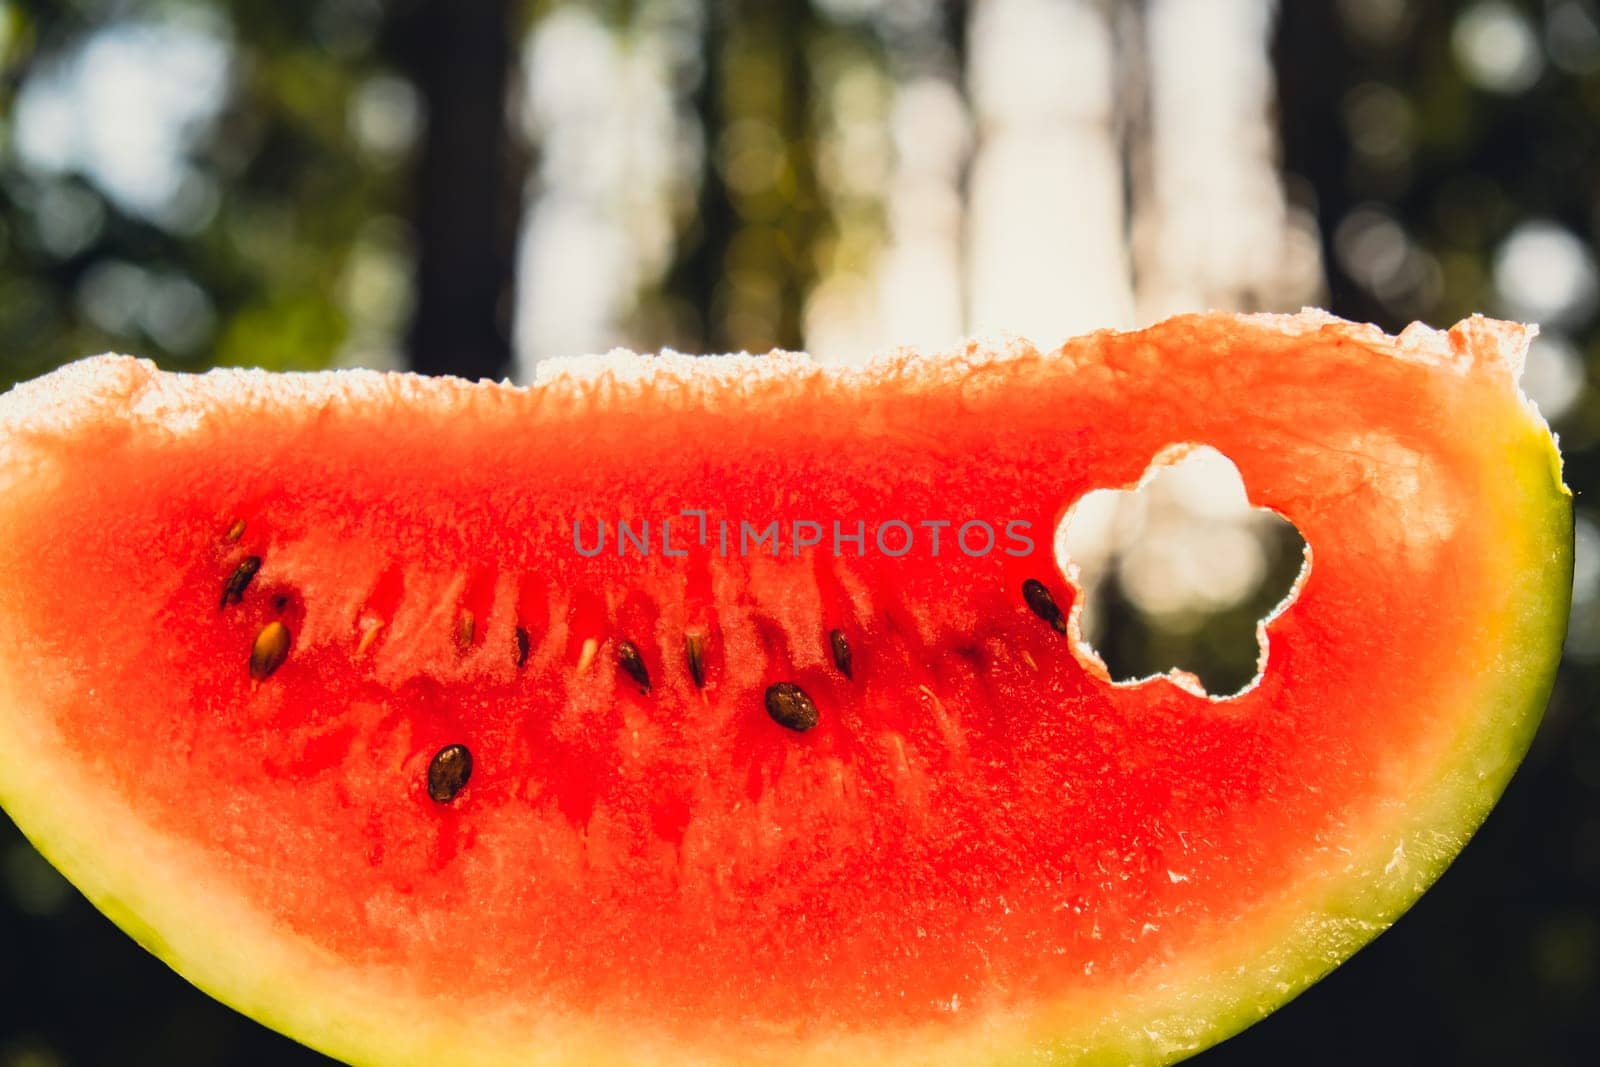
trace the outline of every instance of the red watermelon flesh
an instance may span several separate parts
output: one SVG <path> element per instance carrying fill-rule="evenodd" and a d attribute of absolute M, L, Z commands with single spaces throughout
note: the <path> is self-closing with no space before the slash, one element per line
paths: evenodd
<path fill-rule="evenodd" d="M 1488 811 L 1526 747 L 1547 695 L 1568 610 L 1572 515 L 1551 435 L 1514 386 L 1528 331 L 1481 319 L 1401 336 L 1306 315 L 1183 317 L 1135 334 L 1099 333 L 1043 354 L 1024 344 L 894 356 L 852 373 L 787 355 L 709 359 L 619 356 L 572 364 L 531 389 L 368 373 L 167 375 L 128 358 L 86 360 L 0 398 L 0 799 L 28 835 L 110 916 L 201 987 L 309 1044 L 358 1063 L 989 1062 L 1052 1053 L 1062 1062 L 1164 1062 L 1222 1038 L 1297 993 L 1383 929 L 1435 879 Z M 1180 676 L 1118 686 L 1076 636 L 1076 590 L 1051 553 L 1056 526 L 1088 491 L 1134 484 L 1158 454 L 1203 443 L 1234 460 L 1255 503 L 1289 518 L 1308 541 L 1308 566 L 1284 611 L 1269 622 L 1262 679 L 1233 699 L 1210 699 Z"/>

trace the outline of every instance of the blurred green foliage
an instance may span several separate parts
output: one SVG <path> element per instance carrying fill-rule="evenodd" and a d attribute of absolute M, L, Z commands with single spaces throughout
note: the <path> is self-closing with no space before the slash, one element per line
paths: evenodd
<path fill-rule="evenodd" d="M 96 38 L 137 34 L 144 26 L 177 25 L 216 43 L 226 54 L 226 87 L 214 113 L 180 134 L 187 174 L 164 213 L 140 212 L 119 201 L 81 170 L 36 166 L 8 135 L 0 162 L 0 380 L 10 383 L 82 355 L 110 349 L 144 355 L 175 369 L 221 363 L 288 369 L 330 365 L 358 326 L 395 328 L 396 308 L 367 306 L 377 299 L 362 291 L 361 266 L 375 257 L 404 274 L 407 249 L 406 145 L 363 143 L 357 126 L 363 95 L 391 71 L 381 47 L 384 11 L 376 0 L 201 3 L 182 0 L 39 2 L 7 1 L 0 9 L 0 114 L 13 115 L 20 92 L 72 64 Z M 163 291 L 183 294 L 167 318 L 161 318 Z M 158 48 L 145 61 L 162 62 Z"/>

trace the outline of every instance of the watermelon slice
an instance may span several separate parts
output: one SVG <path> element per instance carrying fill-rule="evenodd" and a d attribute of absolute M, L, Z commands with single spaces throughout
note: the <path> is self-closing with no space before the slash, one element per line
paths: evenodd
<path fill-rule="evenodd" d="M 355 1062 L 391 1064 L 1167 1062 L 1219 1040 L 1293 997 L 1392 922 L 1441 872 L 1485 816 L 1527 747 L 1553 679 L 1570 597 L 1571 506 L 1550 432 L 1514 385 L 1530 330 L 1480 319 L 1400 336 L 1310 314 L 1182 317 L 1138 333 L 1099 333 L 1043 354 L 1020 342 L 833 371 L 788 354 L 699 360 L 618 355 L 562 365 L 533 389 L 366 373 L 171 375 L 113 356 L 73 365 L 0 398 L 0 799 L 36 845 L 118 924 L 204 990 L 310 1045 Z M 1254 502 L 1288 517 L 1310 544 L 1297 590 L 1268 625 L 1260 680 L 1229 700 L 1208 697 L 1183 675 L 1115 685 L 1076 633 L 1077 589 L 1052 554 L 1053 531 L 1086 492 L 1135 484 L 1156 457 L 1205 443 L 1235 461 Z"/>

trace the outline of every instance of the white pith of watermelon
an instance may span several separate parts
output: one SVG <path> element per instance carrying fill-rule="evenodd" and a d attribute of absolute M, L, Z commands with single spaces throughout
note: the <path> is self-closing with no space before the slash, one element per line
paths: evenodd
<path fill-rule="evenodd" d="M 1550 436 L 1513 386 L 1526 333 L 1482 320 L 1402 338 L 1309 316 L 1178 319 L 1138 335 L 1096 335 L 1044 357 L 1023 346 L 890 360 L 862 374 L 837 374 L 792 357 L 717 361 L 610 359 L 530 391 L 369 375 L 163 377 L 130 360 L 84 363 L 8 395 L 0 444 L 0 799 L 29 836 L 109 915 L 202 988 L 308 1043 L 355 1062 L 1022 1062 L 1053 1051 L 1062 1062 L 1162 1062 L 1216 1041 L 1288 999 L 1376 934 L 1430 884 L 1482 819 L 1526 748 L 1553 675 L 1570 589 L 1571 510 Z M 1047 533 L 1086 491 L 1133 483 L 1158 451 L 1176 442 L 1210 443 L 1235 460 L 1253 497 L 1298 525 L 1316 561 L 1290 609 L 1272 623 L 1262 683 L 1234 700 L 1211 702 L 1163 681 L 1121 688 L 1021 603 L 1020 581 L 1035 576 L 1071 606 Z M 689 507 L 739 517 L 1028 519 L 1040 550 L 1032 558 L 585 559 L 571 549 L 571 518 L 668 518 Z M 428 756 L 451 741 L 470 742 L 478 769 L 457 800 L 440 806 L 424 792 Z M 798 680 L 816 700 L 823 722 L 805 735 L 777 728 L 762 708 L 763 688 Z M 279 594 L 295 640 L 282 669 L 257 686 L 245 661 Z M 264 561 L 241 603 L 217 610 L 221 584 L 247 552 Z M 649 695 L 614 667 L 618 641 L 636 642 L 652 675 Z M 695 687 L 682 658 L 684 633 L 707 631 L 706 688 Z M 831 665 L 825 635 L 837 625 L 851 632 L 853 679 Z M 476 619 L 467 652 L 459 649 L 461 612 Z M 517 627 L 531 633 L 526 666 L 518 668 Z"/>

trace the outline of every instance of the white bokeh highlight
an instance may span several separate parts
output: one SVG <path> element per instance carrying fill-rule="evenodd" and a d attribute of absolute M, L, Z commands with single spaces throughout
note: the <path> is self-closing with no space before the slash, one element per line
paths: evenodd
<path fill-rule="evenodd" d="M 211 179 L 187 158 L 194 131 L 216 119 L 227 96 L 232 49 L 222 29 L 193 9 L 163 22 L 114 22 L 85 38 L 82 43 L 25 81 L 16 101 L 13 132 L 15 148 L 24 166 L 43 173 L 81 172 L 122 209 L 177 230 L 191 231 L 208 220 L 218 198 Z"/>

